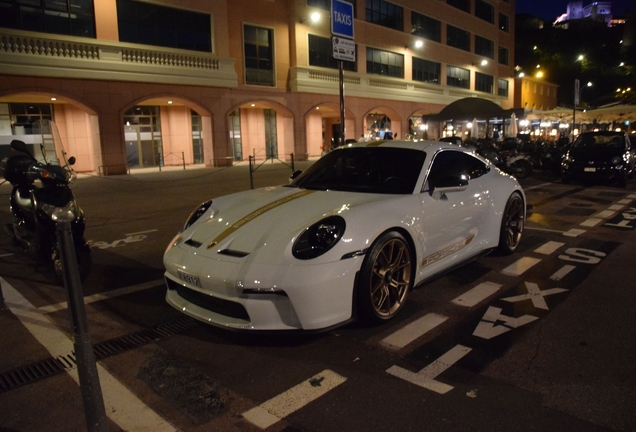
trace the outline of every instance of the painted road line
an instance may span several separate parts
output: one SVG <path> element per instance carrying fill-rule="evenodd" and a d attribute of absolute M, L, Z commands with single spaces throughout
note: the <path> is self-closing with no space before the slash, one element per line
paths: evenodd
<path fill-rule="evenodd" d="M 429 313 L 388 336 L 381 341 L 384 344 L 391 348 L 400 349 L 404 347 L 413 341 L 422 336 L 434 328 L 446 321 L 449 317 L 433 313 Z"/>
<path fill-rule="evenodd" d="M 568 265 L 564 265 L 563 267 L 556 272 L 551 276 L 550 277 L 551 280 L 558 281 L 562 280 L 568 274 L 573 270 L 577 267 L 576 266 Z"/>
<path fill-rule="evenodd" d="M 617 204 L 623 205 L 627 205 L 631 203 L 633 201 L 629 199 L 623 199 L 617 202 Z"/>
<path fill-rule="evenodd" d="M 113 290 L 107 292 L 95 294 L 84 298 L 84 303 L 88 304 L 132 293 L 156 287 L 165 284 L 165 280 L 161 279 Z M 50 313 L 65 309 L 68 307 L 67 302 L 60 302 L 60 303 L 44 306 L 37 309 L 39 311 L 43 313 Z"/>
<path fill-rule="evenodd" d="M 596 218 L 601 218 L 606 219 L 612 217 L 615 213 L 615 211 L 608 210 L 604 210 L 595 215 Z"/>
<path fill-rule="evenodd" d="M 532 267 L 541 261 L 541 259 L 529 257 L 523 257 L 511 265 L 502 270 L 501 273 L 511 276 L 519 276 Z"/>
<path fill-rule="evenodd" d="M 596 218 L 590 218 L 580 224 L 581 226 L 592 227 L 593 227 L 602 222 L 602 219 Z"/>
<path fill-rule="evenodd" d="M 503 298 L 501 300 L 508 302 L 514 303 L 526 300 L 531 300 L 535 308 L 545 310 L 550 310 L 544 298 L 546 296 L 569 291 L 568 289 L 558 288 L 554 288 L 543 290 L 539 288 L 538 284 L 529 282 L 524 282 L 528 293 L 523 295 L 519 295 L 511 297 Z"/>
<path fill-rule="evenodd" d="M 549 255 L 553 253 L 561 247 L 565 245 L 565 243 L 557 242 L 553 241 L 549 241 L 540 247 L 534 250 L 535 253 L 537 253 L 545 255 Z"/>
<path fill-rule="evenodd" d="M 97 368 L 107 416 L 123 430 L 128 431 L 145 431 L 172 432 L 178 430 L 165 420 L 146 405 L 134 394 L 97 362 Z M 73 344 L 64 332 L 60 331 L 50 319 L 39 311 L 23 296 L 2 278 L 0 278 L 6 305 L 22 324 L 54 358 L 67 354 L 73 350 Z M 79 385 L 79 381 L 77 369 L 70 369 L 66 371 Z"/>
<path fill-rule="evenodd" d="M 385 371 L 396 377 L 407 381 L 411 383 L 438 393 L 443 395 L 454 388 L 454 387 L 435 380 L 435 378 L 441 374 L 470 352 L 472 349 L 462 345 L 457 345 L 444 354 L 432 363 L 417 373 L 413 372 L 395 365 Z"/>
<path fill-rule="evenodd" d="M 460 306 L 468 307 L 472 307 L 478 304 L 482 301 L 494 294 L 500 289 L 502 285 L 490 282 L 485 282 L 476 286 L 470 290 L 458 297 L 451 301 L 453 303 Z"/>
<path fill-rule="evenodd" d="M 265 429 L 325 394 L 329 391 L 346 381 L 345 377 L 341 376 L 330 370 L 326 370 L 318 374 L 258 406 L 242 414 L 248 421 L 261 428 Z"/>
<path fill-rule="evenodd" d="M 124 235 L 126 236 L 132 236 L 149 233 L 153 232 L 157 232 L 159 230 L 157 229 L 151 229 L 153 230 L 148 230 L 134 233 L 130 233 Z"/>
<path fill-rule="evenodd" d="M 616 204 L 609 207 L 608 208 L 609 211 L 618 211 L 625 207 L 623 206 L 625 205 L 620 205 L 620 203 L 618 204 Z"/>
<path fill-rule="evenodd" d="M 560 230 L 555 230 L 542 228 L 527 226 L 527 224 L 524 228 L 524 229 L 531 230 L 546 232 L 549 232 L 563 234 L 564 232 Z"/>
<path fill-rule="evenodd" d="M 578 229 L 571 229 L 563 233 L 564 236 L 569 237 L 578 237 L 578 236 L 587 232 L 586 230 Z"/>
<path fill-rule="evenodd" d="M 636 194 L 631 194 L 627 196 L 627 198 L 632 199 L 636 199 Z"/>

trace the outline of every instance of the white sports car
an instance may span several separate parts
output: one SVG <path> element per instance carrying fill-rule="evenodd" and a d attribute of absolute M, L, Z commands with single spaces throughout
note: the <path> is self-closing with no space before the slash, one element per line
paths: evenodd
<path fill-rule="evenodd" d="M 192 213 L 182 230 L 169 245 L 164 256 L 168 303 L 184 313 L 207 323 L 233 329 L 258 330 L 310 330 L 327 329 L 357 319 L 380 322 L 393 318 L 404 305 L 410 290 L 416 285 L 450 268 L 477 258 L 495 249 L 509 254 L 515 251 L 521 239 L 526 213 L 524 191 L 513 177 L 502 172 L 485 159 L 462 147 L 436 142 L 380 141 L 348 145 L 328 153 L 286 185 L 242 192 L 207 201 Z"/>

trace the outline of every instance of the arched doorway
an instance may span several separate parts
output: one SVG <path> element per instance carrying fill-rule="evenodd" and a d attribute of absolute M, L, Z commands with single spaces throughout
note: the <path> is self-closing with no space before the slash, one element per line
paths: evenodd
<path fill-rule="evenodd" d="M 294 152 L 294 136 L 293 113 L 285 107 L 272 101 L 262 100 L 243 103 L 228 113 L 228 123 L 229 139 L 233 161 L 247 160 L 249 156 L 262 160 L 272 158 L 288 160 Z"/>
<path fill-rule="evenodd" d="M 42 120 L 53 120 L 56 124 L 66 152 L 76 158 L 75 170 L 79 172 L 95 172 L 101 163 L 100 137 L 96 111 L 79 102 L 55 93 L 41 92 L 21 92 L 0 96 L 0 159 L 9 153 L 10 143 L 14 138 L 23 141 L 34 148 L 36 156 L 43 138 L 33 125 Z"/>
<path fill-rule="evenodd" d="M 338 144 L 338 138 L 341 134 L 340 115 L 340 110 L 339 105 L 332 103 L 322 103 L 311 108 L 305 115 L 305 122 L 307 149 L 307 158 L 319 157 L 323 151 L 329 149 Z M 345 109 L 345 140 L 356 140 L 355 118 L 352 113 Z"/>
<path fill-rule="evenodd" d="M 374 140 L 397 139 L 401 139 L 405 138 L 405 134 L 403 134 L 401 122 L 401 117 L 393 110 L 387 107 L 376 107 L 366 113 L 363 119 L 364 135 L 364 139 L 370 141 Z"/>

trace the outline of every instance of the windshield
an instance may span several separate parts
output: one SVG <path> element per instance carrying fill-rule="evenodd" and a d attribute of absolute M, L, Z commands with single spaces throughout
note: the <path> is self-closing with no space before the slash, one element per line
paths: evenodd
<path fill-rule="evenodd" d="M 290 186 L 313 190 L 330 190 L 354 192 L 389 194 L 412 194 L 419 176 L 426 156 L 423 151 L 402 148 L 376 147 L 353 147 L 351 148 L 339 148 L 325 155 L 293 181 Z"/>
<path fill-rule="evenodd" d="M 573 144 L 573 148 L 609 148 L 624 149 L 625 145 L 625 142 L 622 135 L 614 133 L 589 133 L 591 134 L 584 133 L 579 136 Z"/>

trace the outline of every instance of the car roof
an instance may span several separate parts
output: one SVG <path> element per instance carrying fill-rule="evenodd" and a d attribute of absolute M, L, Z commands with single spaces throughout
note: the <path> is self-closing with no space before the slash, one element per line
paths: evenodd
<path fill-rule="evenodd" d="M 428 141 L 412 141 L 390 140 L 381 140 L 377 141 L 360 142 L 342 145 L 341 148 L 356 147 L 374 147 L 403 148 L 424 151 L 431 151 L 435 152 L 442 149 L 451 149 L 458 150 L 462 148 L 448 142 Z"/>

